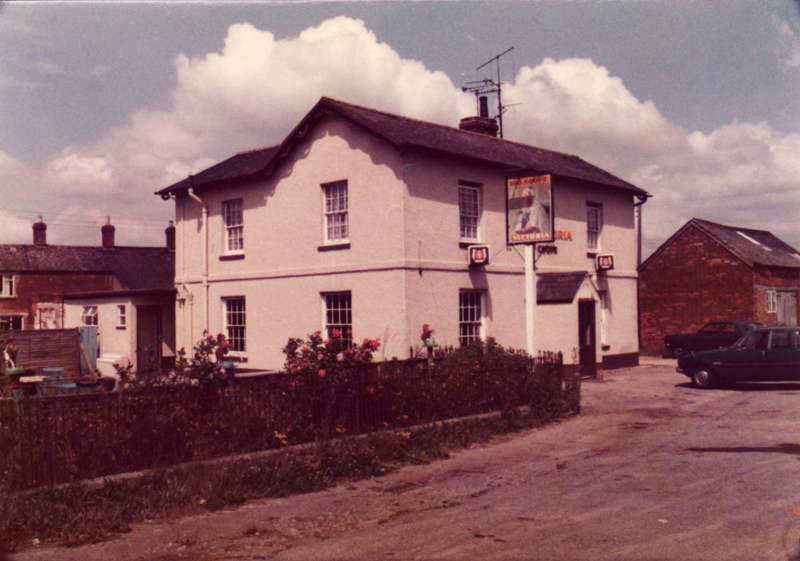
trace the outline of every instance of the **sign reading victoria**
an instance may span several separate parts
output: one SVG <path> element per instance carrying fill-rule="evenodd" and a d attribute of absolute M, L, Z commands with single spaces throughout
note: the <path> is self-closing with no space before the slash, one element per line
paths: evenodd
<path fill-rule="evenodd" d="M 507 178 L 506 223 L 508 244 L 528 244 L 544 242 L 552 242 L 554 238 L 552 208 L 552 192 L 550 175 Z"/>

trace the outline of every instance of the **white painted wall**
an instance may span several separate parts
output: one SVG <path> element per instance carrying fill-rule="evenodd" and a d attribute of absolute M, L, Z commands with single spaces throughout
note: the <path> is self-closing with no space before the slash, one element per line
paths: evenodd
<path fill-rule="evenodd" d="M 277 369 L 283 365 L 282 347 L 289 336 L 302 336 L 322 327 L 322 291 L 351 290 L 355 338 L 378 337 L 384 342 L 385 357 L 407 357 L 409 346 L 417 346 L 422 323 L 433 323 L 440 344 L 458 344 L 458 289 L 472 288 L 486 290 L 486 334 L 511 347 L 524 348 L 525 337 L 522 248 L 505 248 L 505 171 L 499 168 L 413 151 L 401 151 L 340 119 L 330 117 L 313 128 L 282 169 L 267 180 L 197 192 L 209 207 L 208 329 L 213 335 L 223 330 L 222 297 L 245 296 L 247 309 L 247 367 Z M 594 259 L 586 253 L 586 201 L 603 204 L 602 251 L 616 255 L 616 270 L 606 277 L 584 283 L 585 297 L 598 298 L 592 282 L 610 294 L 606 325 L 610 348 L 606 354 L 637 353 L 636 308 L 636 241 L 632 195 L 555 178 L 556 229 L 572 232 L 572 241 L 557 241 L 558 254 L 541 256 L 536 267 L 541 271 L 594 271 Z M 203 230 L 199 222 L 200 204 L 182 195 L 176 201 L 177 238 L 176 279 L 179 294 L 176 315 L 178 347 L 189 349 L 202 335 L 206 301 L 202 273 Z M 491 246 L 491 264 L 485 270 L 469 271 L 465 249 L 459 246 L 458 180 L 482 184 L 481 241 Z M 572 304 L 540 305 L 537 315 L 538 348 L 563 352 L 570 363 L 577 340 L 577 299 Z M 319 252 L 323 240 L 322 183 L 348 180 L 350 249 Z M 244 198 L 244 259 L 222 261 L 224 236 L 221 209 L 223 200 Z M 598 361 L 602 357 L 598 307 Z"/>
<path fill-rule="evenodd" d="M 116 376 L 116 372 L 113 366 L 114 362 L 122 365 L 130 363 L 137 367 L 137 306 L 162 306 L 162 357 L 175 357 L 175 341 L 176 325 L 170 297 L 154 296 L 131 296 L 120 295 L 96 298 L 69 299 L 64 302 L 64 328 L 82 327 L 82 314 L 84 306 L 98 306 L 98 340 L 100 351 L 98 358 L 98 369 L 103 375 Z M 123 328 L 119 323 L 118 305 L 126 306 L 126 324 Z"/>
<path fill-rule="evenodd" d="M 91 298 L 65 301 L 65 328 L 79 327 L 83 325 L 81 316 L 84 306 L 97 306 L 98 312 L 98 340 L 100 351 L 98 357 L 97 366 L 102 375 L 116 377 L 116 370 L 112 367 L 114 363 L 125 364 L 129 361 L 135 364 L 136 358 L 136 323 L 135 310 L 129 297 L 119 296 L 120 297 Z M 117 305 L 125 305 L 127 313 L 127 324 L 124 329 L 119 326 Z"/>

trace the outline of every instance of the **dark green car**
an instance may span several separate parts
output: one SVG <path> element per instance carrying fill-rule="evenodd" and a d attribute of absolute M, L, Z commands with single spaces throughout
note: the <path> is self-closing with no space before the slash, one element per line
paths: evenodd
<path fill-rule="evenodd" d="M 757 324 L 751 322 L 739 321 L 714 321 L 708 323 L 694 333 L 687 333 L 668 335 L 664 339 L 665 356 L 677 358 L 681 355 L 691 351 L 702 351 L 728 347 L 737 341 Z"/>
<path fill-rule="evenodd" d="M 689 377 L 696 387 L 705 388 L 717 387 L 744 381 L 800 381 L 800 327 L 755 327 L 729 348 L 698 352 L 690 352 L 679 357 L 677 371 Z"/>

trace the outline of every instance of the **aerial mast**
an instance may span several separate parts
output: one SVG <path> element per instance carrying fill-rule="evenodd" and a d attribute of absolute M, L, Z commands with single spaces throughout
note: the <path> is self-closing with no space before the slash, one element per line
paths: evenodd
<path fill-rule="evenodd" d="M 480 65 L 474 70 L 479 71 L 494 62 L 496 65 L 496 81 L 490 78 L 485 78 L 480 80 L 468 81 L 464 87 L 462 87 L 462 91 L 474 93 L 476 97 L 487 94 L 496 94 L 497 98 L 497 113 L 496 118 L 498 122 L 499 137 L 503 139 L 503 114 L 508 106 L 502 104 L 502 87 L 500 65 L 500 58 L 510 52 L 514 50 L 513 46 L 496 55 Z"/>

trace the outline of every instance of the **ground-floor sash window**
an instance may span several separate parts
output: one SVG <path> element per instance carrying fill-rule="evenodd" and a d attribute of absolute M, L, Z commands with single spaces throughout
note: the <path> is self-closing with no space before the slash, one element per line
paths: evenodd
<path fill-rule="evenodd" d="M 459 342 L 462 346 L 483 338 L 483 295 L 482 291 L 470 290 L 462 290 L 459 294 Z"/>

